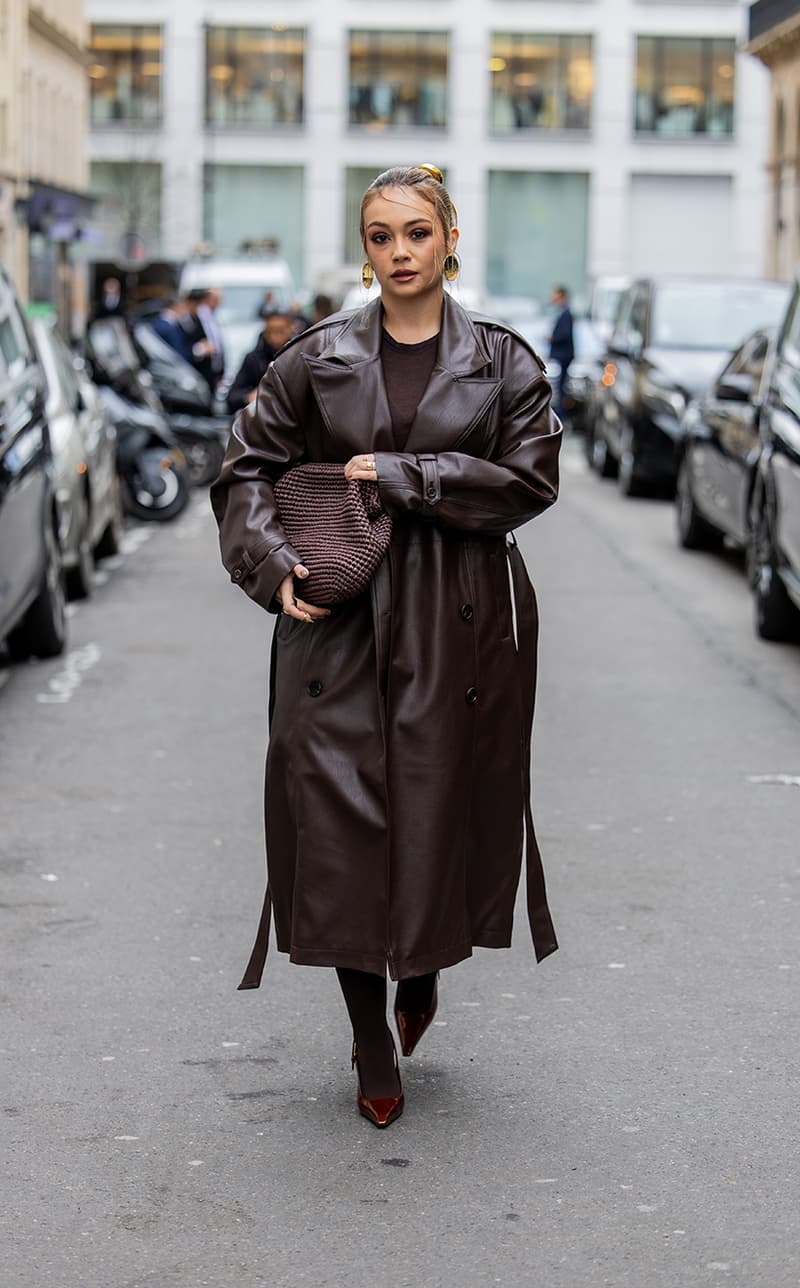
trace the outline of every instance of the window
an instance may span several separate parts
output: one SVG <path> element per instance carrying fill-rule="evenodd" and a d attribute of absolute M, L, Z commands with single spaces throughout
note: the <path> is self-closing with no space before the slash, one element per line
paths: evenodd
<path fill-rule="evenodd" d="M 133 257 L 156 256 L 161 250 L 161 166 L 155 163 L 143 162 L 104 162 L 92 162 L 90 173 L 90 186 L 93 193 L 99 199 L 94 220 L 101 241 L 95 251 L 114 257 Z"/>
<path fill-rule="evenodd" d="M 492 38 L 492 51 L 490 60 L 492 129 L 497 132 L 521 129 L 586 130 L 590 124 L 593 83 L 592 38 L 587 35 L 546 35 L 511 33 L 495 33 Z"/>
<path fill-rule="evenodd" d="M 121 122 L 158 123 L 161 112 L 162 34 L 159 26 L 94 25 L 91 31 L 90 62 L 90 116 L 92 125 L 103 125 Z"/>
<path fill-rule="evenodd" d="M 487 288 L 494 295 L 525 295 L 545 306 L 555 283 L 564 284 L 573 294 L 582 291 L 586 280 L 589 195 L 589 177 L 586 173 L 526 171 L 493 171 L 489 172 L 488 221 L 491 235 L 488 241 Z"/>
<path fill-rule="evenodd" d="M 244 164 L 206 164 L 204 171 L 203 235 L 220 256 L 239 254 L 248 243 L 272 243 L 278 255 L 288 262 L 294 279 L 303 281 L 304 249 L 305 174 L 301 166 L 248 165 Z M 262 283 L 261 298 L 263 303 L 264 287 Z M 234 303 L 231 294 L 228 304 Z"/>
<path fill-rule="evenodd" d="M 637 42 L 637 66 L 635 112 L 636 133 L 656 134 L 676 138 L 700 135 L 729 138 L 733 133 L 735 74 L 735 41 L 727 39 L 640 36 Z"/>
<path fill-rule="evenodd" d="M 350 62 L 349 117 L 351 125 L 366 126 L 378 130 L 388 127 L 445 127 L 447 117 L 448 35 L 442 32 L 354 30 L 350 32 Z"/>
<path fill-rule="evenodd" d="M 303 118 L 304 61 L 305 32 L 301 29 L 274 26 L 270 28 L 215 27 L 208 29 L 206 46 L 206 123 L 213 125 L 254 125 L 262 128 L 301 124 Z"/>

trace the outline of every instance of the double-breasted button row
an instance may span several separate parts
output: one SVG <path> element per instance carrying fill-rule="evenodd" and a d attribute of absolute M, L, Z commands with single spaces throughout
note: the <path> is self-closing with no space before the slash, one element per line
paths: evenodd
<path fill-rule="evenodd" d="M 320 696 L 323 690 L 323 685 L 321 681 L 317 680 L 311 680 L 307 687 L 307 691 L 310 696 L 314 698 Z"/>

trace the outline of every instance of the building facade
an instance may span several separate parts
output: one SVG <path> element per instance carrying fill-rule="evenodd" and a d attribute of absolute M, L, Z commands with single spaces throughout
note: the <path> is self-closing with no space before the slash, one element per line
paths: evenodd
<path fill-rule="evenodd" d="M 665 270 L 758 273 L 762 270 L 768 86 L 765 70 L 741 51 L 747 7 L 729 0 L 420 0 L 389 10 L 354 0 L 207 0 L 89 0 L 92 190 L 105 195 L 109 250 L 183 258 L 201 241 L 229 253 L 245 242 L 275 240 L 300 281 L 313 287 L 323 273 L 361 259 L 357 233 L 359 199 L 366 183 L 389 164 L 433 161 L 443 168 L 459 211 L 464 281 L 478 289 L 543 297 L 556 279 L 579 291 L 593 274 Z"/>
<path fill-rule="evenodd" d="M 792 280 L 800 265 L 800 0 L 760 0 L 750 8 L 748 49 L 769 68 L 771 75 L 771 96 L 768 153 L 769 204 L 766 231 L 766 261 L 768 274 L 782 280 Z"/>
<path fill-rule="evenodd" d="M 0 0 L 0 256 L 13 276 L 21 294 L 54 304 L 65 327 L 74 302 L 70 250 L 89 226 L 87 131 L 89 94 L 86 73 L 86 24 L 83 0 Z"/>

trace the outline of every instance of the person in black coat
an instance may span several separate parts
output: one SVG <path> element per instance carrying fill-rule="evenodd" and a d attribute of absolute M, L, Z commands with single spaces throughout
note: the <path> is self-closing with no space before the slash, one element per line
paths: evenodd
<path fill-rule="evenodd" d="M 550 301 L 555 311 L 555 319 L 550 339 L 550 359 L 559 363 L 560 369 L 554 392 L 554 409 L 562 423 L 565 415 L 565 390 L 569 367 L 575 358 L 574 339 L 574 321 L 569 305 L 569 297 L 566 288 L 558 286 L 553 289 Z"/>
<path fill-rule="evenodd" d="M 272 360 L 283 346 L 294 334 L 293 320 L 285 314 L 277 311 L 271 311 L 265 315 L 263 331 L 255 347 L 244 359 L 226 397 L 227 408 L 233 414 L 255 399 L 258 386 Z"/>
<path fill-rule="evenodd" d="M 192 364 L 206 382 L 213 393 L 219 378 L 215 362 L 216 346 L 213 340 L 209 337 L 202 320 L 200 309 L 208 300 L 209 290 L 193 289 L 185 296 L 186 312 L 179 323 L 187 335 L 190 347 Z"/>

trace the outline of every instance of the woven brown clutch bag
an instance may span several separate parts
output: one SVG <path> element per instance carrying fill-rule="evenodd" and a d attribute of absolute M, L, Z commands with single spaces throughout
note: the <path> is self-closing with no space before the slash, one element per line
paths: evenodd
<path fill-rule="evenodd" d="M 281 477 L 274 489 L 281 524 L 292 546 L 296 548 L 310 574 L 302 583 L 302 599 L 311 604 L 328 606 L 350 600 L 366 590 L 389 546 L 392 534 L 392 520 L 382 507 L 377 483 L 346 479 L 341 464 L 310 463 L 292 468 Z"/>

